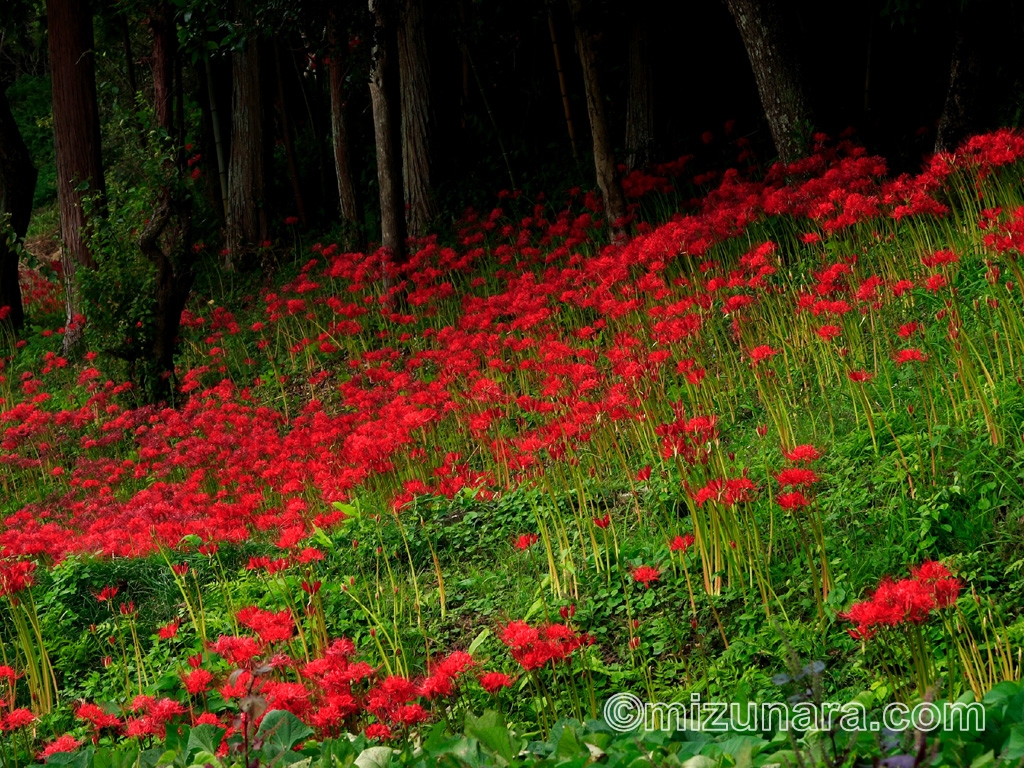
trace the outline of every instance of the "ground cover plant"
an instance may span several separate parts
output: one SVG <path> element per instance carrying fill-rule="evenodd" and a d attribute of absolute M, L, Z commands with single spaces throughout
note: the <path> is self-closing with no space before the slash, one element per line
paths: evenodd
<path fill-rule="evenodd" d="M 491 212 L 466 211 L 450 239 L 417 239 L 410 261 L 384 275 L 381 255 L 298 241 L 282 280 L 225 294 L 201 287 L 183 315 L 175 407 L 140 405 L 112 359 L 90 351 L 81 365 L 62 358 L 60 320 L 11 339 L 0 378 L 3 523 L 0 529 L 0 723 L 3 764 L 202 765 L 313 763 L 569 764 L 841 762 L 887 756 L 949 764 L 1021 760 L 1021 514 L 1024 430 L 1023 134 L 1005 130 L 972 138 L 955 154 L 938 154 L 920 174 L 896 177 L 852 141 L 817 137 L 814 154 L 786 166 L 690 176 L 685 160 L 625 177 L 633 218 L 630 235 L 610 240 L 598 196 L 576 190 L 557 202 L 505 191 Z M 990 716 L 980 733 L 942 735 L 806 733 L 616 735 L 601 719 L 603 701 L 624 690 L 652 701 L 803 701 L 983 701 Z M 28 302 L 53 301 L 40 278 Z"/>

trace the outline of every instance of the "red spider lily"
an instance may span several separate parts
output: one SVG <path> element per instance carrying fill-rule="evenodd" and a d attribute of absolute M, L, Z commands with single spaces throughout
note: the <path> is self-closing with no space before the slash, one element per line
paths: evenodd
<path fill-rule="evenodd" d="M 868 600 L 853 604 L 848 612 L 840 615 L 856 625 L 848 631 L 856 639 L 869 639 L 882 627 L 897 627 L 909 624 L 921 624 L 929 618 L 933 610 L 947 608 L 955 604 L 962 585 L 960 581 L 952 577 L 947 568 L 936 562 L 927 562 L 912 569 L 912 577 L 895 582 L 885 578 Z"/>
<path fill-rule="evenodd" d="M 854 371 L 849 371 L 847 375 L 850 380 L 856 383 L 863 383 L 871 381 L 874 378 L 875 374 L 865 370 L 858 370 Z"/>
<path fill-rule="evenodd" d="M 158 629 L 157 633 L 160 639 L 167 640 L 177 637 L 176 636 L 181 623 L 177 619 L 171 622 Z"/>
<path fill-rule="evenodd" d="M 78 748 L 82 746 L 83 742 L 74 738 L 69 734 L 65 734 L 50 742 L 39 752 L 38 759 L 42 762 L 46 762 L 51 755 L 59 753 L 75 752 Z"/>
<path fill-rule="evenodd" d="M 819 476 L 811 469 L 798 467 L 792 467 L 781 470 L 775 477 L 780 486 L 785 487 L 793 487 L 808 486 L 812 485 L 820 480 Z"/>
<path fill-rule="evenodd" d="M 501 688 L 510 688 L 514 681 L 507 675 L 501 672 L 491 671 L 480 675 L 479 680 L 480 684 L 486 692 L 492 695 L 496 695 Z"/>
<path fill-rule="evenodd" d="M 783 451 L 783 454 L 788 461 L 803 463 L 815 461 L 821 457 L 821 453 L 813 445 L 807 444 L 795 446 L 791 451 Z"/>
<path fill-rule="evenodd" d="M 386 740 L 392 737 L 391 729 L 381 723 L 375 723 L 370 725 L 365 729 L 364 734 L 368 740 Z"/>
<path fill-rule="evenodd" d="M 674 552 L 677 551 L 684 553 L 695 543 L 695 538 L 692 534 L 688 533 L 684 535 L 677 535 L 674 539 L 669 542 L 669 549 Z"/>
<path fill-rule="evenodd" d="M 656 567 L 645 565 L 641 565 L 634 568 L 631 572 L 633 579 L 637 582 L 643 584 L 645 588 L 649 588 L 652 582 L 657 582 L 660 578 L 660 570 Z"/>
<path fill-rule="evenodd" d="M 756 366 L 762 362 L 769 359 L 774 356 L 782 352 L 767 345 L 761 345 L 750 350 L 748 354 L 751 360 L 751 365 Z"/>
<path fill-rule="evenodd" d="M 263 643 L 268 644 L 287 641 L 292 637 L 295 631 L 295 627 L 291 612 L 287 609 L 276 613 L 263 610 L 255 606 L 240 609 L 235 615 L 239 623 L 255 632 Z"/>
<path fill-rule="evenodd" d="M 782 509 L 789 510 L 793 510 L 809 506 L 810 502 L 802 491 L 797 490 L 789 493 L 784 493 L 780 494 L 776 497 L 776 501 Z"/>
<path fill-rule="evenodd" d="M 911 322 L 900 326 L 897 331 L 897 335 L 901 338 L 908 338 L 918 331 L 922 329 L 922 325 L 916 321 Z"/>
<path fill-rule="evenodd" d="M 35 715 L 29 710 L 24 708 L 12 709 L 5 717 L 0 718 L 0 732 L 12 732 L 19 729 L 28 727 L 37 721 Z"/>
<path fill-rule="evenodd" d="M 213 674 L 206 669 L 200 668 L 187 673 L 183 673 L 181 677 L 184 688 L 190 695 L 195 696 L 205 693 L 211 688 L 214 678 Z"/>
<path fill-rule="evenodd" d="M 0 596 L 14 595 L 32 586 L 34 579 L 33 574 L 37 564 L 33 561 L 0 561 Z"/>
<path fill-rule="evenodd" d="M 899 350 L 893 358 L 897 365 L 901 366 L 910 362 L 923 362 L 927 360 L 927 356 L 920 349 L 914 348 Z"/>
<path fill-rule="evenodd" d="M 534 628 L 521 621 L 512 621 L 501 630 L 501 640 L 508 648 L 514 659 L 527 671 L 541 668 L 548 664 L 565 660 L 579 647 L 590 640 L 588 636 L 576 634 L 571 628 L 561 624 L 550 624 Z"/>
<path fill-rule="evenodd" d="M 534 533 L 527 533 L 520 536 L 515 543 L 516 548 L 523 551 L 528 550 L 531 546 L 539 541 L 539 536 Z"/>

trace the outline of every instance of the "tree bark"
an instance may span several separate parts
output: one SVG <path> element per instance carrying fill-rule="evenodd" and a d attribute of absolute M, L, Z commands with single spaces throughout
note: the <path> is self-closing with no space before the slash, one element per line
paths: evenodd
<path fill-rule="evenodd" d="M 338 39 L 337 32 L 332 23 L 331 32 L 331 54 L 329 66 L 329 80 L 332 141 L 340 213 L 344 226 L 347 247 L 357 247 L 360 243 L 360 234 L 358 201 L 354 182 L 350 152 L 346 112 L 347 101 L 345 97 L 345 68 L 344 63 L 347 46 L 346 41 Z"/>
<path fill-rule="evenodd" d="M 429 224 L 438 216 L 431 181 L 432 159 L 430 142 L 433 119 L 431 111 L 430 71 L 426 45 L 423 0 L 405 0 L 397 33 L 398 47 L 404 200 L 408 232 L 417 238 L 426 235 Z"/>
<path fill-rule="evenodd" d="M 37 172 L 10 109 L 4 86 L 0 84 L 0 325 L 6 324 L 15 331 L 20 330 L 24 321 L 23 308 L 18 269 L 18 251 L 8 245 L 8 241 L 12 234 L 15 241 L 24 237 L 30 220 L 37 177 Z M 9 216 L 9 220 L 5 225 L 4 220 Z"/>
<path fill-rule="evenodd" d="M 158 194 L 154 211 L 138 240 L 139 250 L 154 266 L 156 273 L 152 339 L 141 382 L 144 393 L 151 402 L 168 399 L 173 392 L 174 356 L 181 315 L 193 284 L 193 267 L 196 256 L 192 248 L 191 233 L 192 208 L 189 196 L 183 192 L 180 178 L 185 169 L 181 148 L 180 129 L 175 137 L 175 112 L 172 108 L 175 93 L 181 92 L 181 71 L 176 65 L 177 37 L 177 22 L 173 6 L 165 0 L 152 12 L 150 25 L 153 35 L 153 74 L 154 106 L 159 125 L 175 143 L 173 161 L 169 161 L 165 169 L 170 177 Z M 177 115 L 182 115 L 180 100 Z"/>
<path fill-rule="evenodd" d="M 579 158 L 574 126 L 565 75 L 562 65 L 560 51 L 552 9 L 548 5 L 547 12 L 547 17 L 549 33 L 559 85 L 568 135 L 574 160 L 578 162 Z"/>
<path fill-rule="evenodd" d="M 622 234 L 627 209 L 605 115 L 603 96 L 600 84 L 595 41 L 588 24 L 587 11 L 582 0 L 568 0 L 574 24 L 578 50 L 583 71 L 584 81 L 592 139 L 597 182 L 604 198 L 605 216 L 613 237 Z"/>
<path fill-rule="evenodd" d="M 153 73 L 154 106 L 158 125 L 171 135 L 174 128 L 173 112 L 174 82 L 174 59 L 177 48 L 177 36 L 173 9 L 169 2 L 165 0 L 152 9 L 149 18 L 149 24 L 153 39 L 153 54 L 151 60 Z"/>
<path fill-rule="evenodd" d="M 87 216 L 82 204 L 86 198 L 97 194 L 101 199 L 105 195 L 94 65 L 92 13 L 87 0 L 47 0 L 48 38 L 51 71 L 55 156 L 63 249 L 62 254 L 63 279 L 65 284 L 67 321 L 63 348 L 68 355 L 76 351 L 81 341 L 81 298 L 75 275 L 77 266 L 94 267 L 95 263 L 87 242 Z"/>
<path fill-rule="evenodd" d="M 382 249 L 385 255 L 384 279 L 387 286 L 387 263 L 400 264 L 406 260 L 405 241 L 406 236 L 400 158 L 396 130 L 395 100 L 390 80 L 390 55 L 392 24 L 390 8 L 384 7 L 386 0 L 370 0 L 370 9 L 375 15 L 375 32 L 370 75 L 370 90 L 373 116 L 381 215 L 381 231 Z"/>
<path fill-rule="evenodd" d="M 251 31 L 242 48 L 233 55 L 233 91 L 232 126 L 228 172 L 227 231 L 227 251 L 223 266 L 229 270 L 239 264 L 239 259 L 267 238 L 268 228 L 265 197 L 264 135 L 261 82 L 261 66 L 258 36 Z"/>
<path fill-rule="evenodd" d="M 773 0 L 725 0 L 734 19 L 750 60 L 762 104 L 780 161 L 789 163 L 805 155 L 810 145 L 813 117 L 805 91 L 799 59 L 789 39 L 787 27 L 782 18 L 780 6 Z"/>
<path fill-rule="evenodd" d="M 627 171 L 651 165 L 655 143 L 654 94 L 654 73 L 651 61 L 648 33 L 649 17 L 646 8 L 641 7 L 636 12 L 631 25 L 629 39 L 629 79 L 625 133 L 626 163 Z"/>
<path fill-rule="evenodd" d="M 958 145 L 982 124 L 979 113 L 984 107 L 986 90 L 984 45 L 995 45 L 991 40 L 985 41 L 988 31 L 980 16 L 979 5 L 983 5 L 980 0 L 975 0 L 964 6 L 955 18 L 955 35 L 950 68 L 950 79 L 943 110 L 938 123 L 935 152 L 951 152 L 957 149 Z"/>

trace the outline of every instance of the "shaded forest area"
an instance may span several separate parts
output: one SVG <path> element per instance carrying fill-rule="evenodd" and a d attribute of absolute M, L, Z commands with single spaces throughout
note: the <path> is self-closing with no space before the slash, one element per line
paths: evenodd
<path fill-rule="evenodd" d="M 953 149 L 971 132 L 1020 123 L 1024 93 L 1017 43 L 1024 38 L 1024 15 L 1014 3 L 982 0 L 944 3 L 866 2 L 838 5 L 747 0 L 675 5 L 594 0 L 506 3 L 463 0 L 372 0 L 366 3 L 105 2 L 16 0 L 4 4 L 0 33 L 0 210 L 15 238 L 0 250 L 0 304 L 14 329 L 23 323 L 16 264 L 33 208 L 38 216 L 58 201 L 66 316 L 65 352 L 72 353 L 81 340 L 83 313 L 107 339 L 98 346 L 129 362 L 136 377 L 156 382 L 151 396 L 166 396 L 180 314 L 199 268 L 252 270 L 267 265 L 260 253 L 309 231 L 336 237 L 351 250 L 381 243 L 382 259 L 399 265 L 406 257 L 407 237 L 442 232 L 467 205 L 486 206 L 496 189 L 556 192 L 573 186 L 598 187 L 613 236 L 632 224 L 620 184 L 624 172 L 691 155 L 687 173 L 719 168 L 736 157 L 762 166 L 774 157 L 790 163 L 808 151 L 815 131 L 837 135 L 850 129 L 868 151 L 886 156 L 893 172 L 915 170 L 932 151 Z M 125 317 L 144 330 L 125 341 Z M 121 285 L 122 298 L 111 298 L 111 285 Z"/>

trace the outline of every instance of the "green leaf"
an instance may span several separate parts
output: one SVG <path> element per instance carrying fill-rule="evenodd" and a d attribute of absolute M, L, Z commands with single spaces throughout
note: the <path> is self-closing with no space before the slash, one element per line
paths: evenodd
<path fill-rule="evenodd" d="M 53 754 L 47 759 L 47 765 L 64 766 L 67 768 L 90 768 L 93 760 L 93 747 L 88 747 L 84 749 L 73 753 L 60 752 Z"/>
<path fill-rule="evenodd" d="M 483 642 L 489 637 L 491 633 L 489 627 L 484 627 L 478 634 L 471 643 L 466 651 L 471 655 L 473 655 Z"/>
<path fill-rule="evenodd" d="M 393 750 L 389 747 L 378 746 L 374 747 L 370 747 L 362 751 L 356 759 L 354 764 L 359 768 L 387 768 L 391 760 Z"/>
<path fill-rule="evenodd" d="M 194 755 L 200 751 L 216 755 L 226 730 L 220 727 L 210 724 L 203 724 L 195 727 L 190 732 L 185 752 L 186 762 L 191 762 Z"/>
<path fill-rule="evenodd" d="M 486 750 L 492 753 L 499 760 L 501 765 L 508 765 L 512 763 L 520 748 L 518 740 L 511 735 L 500 714 L 493 710 L 487 710 L 478 719 L 470 711 L 466 714 L 464 730 L 468 737 L 476 738 Z"/>
<path fill-rule="evenodd" d="M 284 710 L 273 710 L 265 716 L 256 735 L 264 744 L 264 748 L 273 747 L 275 752 L 280 752 L 290 750 L 298 744 L 314 735 L 314 731 L 306 725 L 292 713 Z"/>

